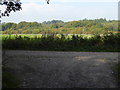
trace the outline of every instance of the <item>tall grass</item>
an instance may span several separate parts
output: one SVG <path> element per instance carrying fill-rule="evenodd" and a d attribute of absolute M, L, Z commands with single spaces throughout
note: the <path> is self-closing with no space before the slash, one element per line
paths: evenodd
<path fill-rule="evenodd" d="M 37 36 L 37 35 L 30 37 L 31 36 L 14 35 L 14 37 L 10 35 L 5 37 L 5 35 L 2 39 L 2 45 L 3 49 L 18 50 L 37 50 L 54 51 L 96 51 L 101 52 L 103 51 L 110 52 L 108 51 L 113 52 L 119 52 L 120 50 L 120 46 L 119 48 L 120 42 L 120 34 L 114 34 L 110 33 L 112 34 L 105 34 L 101 36 L 102 35 L 95 35 L 88 38 L 83 36 L 84 35 L 70 35 L 72 36 L 66 35 L 62 35 L 64 34 L 59 35 L 53 34 L 49 35 L 45 34 L 41 36 Z"/>

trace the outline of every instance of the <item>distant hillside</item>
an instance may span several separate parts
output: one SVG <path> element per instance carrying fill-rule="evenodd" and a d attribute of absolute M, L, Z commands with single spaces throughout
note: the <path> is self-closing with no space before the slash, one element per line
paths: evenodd
<path fill-rule="evenodd" d="M 76 21 L 64 22 L 60 20 L 45 21 L 41 23 L 35 22 L 26 22 L 24 21 L 17 24 L 15 23 L 2 23 L 2 33 L 5 34 L 40 34 L 49 33 L 47 34 L 54 33 L 58 33 L 62 34 L 60 33 L 69 34 L 102 34 L 108 32 L 115 32 L 120 31 L 120 28 L 118 28 L 118 21 L 116 20 L 112 20 L 106 21 L 108 20 L 104 19 L 100 18 L 102 19 L 88 20 L 87 19 Z"/>

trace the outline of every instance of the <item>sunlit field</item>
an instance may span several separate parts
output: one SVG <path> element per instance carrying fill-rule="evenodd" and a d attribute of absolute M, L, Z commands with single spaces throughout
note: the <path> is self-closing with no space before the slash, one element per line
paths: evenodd
<path fill-rule="evenodd" d="M 26 37 L 33 38 L 37 37 L 41 38 L 42 36 L 53 35 L 55 35 L 53 34 L 2 34 L 2 39 L 9 38 L 9 37 L 13 39 L 15 39 L 15 37 L 20 36 L 23 38 Z M 61 37 L 63 35 L 65 35 L 66 38 L 72 38 L 73 35 L 77 36 L 81 36 L 85 38 L 90 38 L 95 36 L 91 34 L 86 35 L 88 34 L 55 34 L 56 35 L 54 36 Z"/>

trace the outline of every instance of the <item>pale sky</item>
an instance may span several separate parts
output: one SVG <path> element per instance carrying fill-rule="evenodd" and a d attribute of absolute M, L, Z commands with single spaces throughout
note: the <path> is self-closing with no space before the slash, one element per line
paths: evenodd
<path fill-rule="evenodd" d="M 120 0 L 50 0 L 50 5 L 46 4 L 46 0 L 21 0 L 22 4 L 22 6 L 23 10 L 15 13 L 14 12 L 10 14 L 10 17 L 6 17 L 2 18 L 2 22 L 18 22 L 16 23 L 23 21 L 27 21 L 31 22 L 35 21 L 40 22 L 54 20 L 62 20 L 66 22 L 69 21 L 77 20 L 81 20 L 86 18 L 89 19 L 93 19 L 104 18 L 112 20 L 117 20 L 118 18 L 118 1 Z"/>
<path fill-rule="evenodd" d="M 50 2 L 118 2 L 120 0 L 50 0 Z M 47 0 L 19 0 L 22 2 L 45 2 Z"/>

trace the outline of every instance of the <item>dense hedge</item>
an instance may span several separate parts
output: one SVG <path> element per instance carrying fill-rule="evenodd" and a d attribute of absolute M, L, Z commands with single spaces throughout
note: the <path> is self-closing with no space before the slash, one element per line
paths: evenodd
<path fill-rule="evenodd" d="M 3 49 L 18 50 L 38 50 L 55 51 L 96 51 L 100 52 L 104 51 L 109 52 L 119 52 L 120 50 L 120 46 L 119 48 L 120 42 L 120 34 L 106 34 L 102 36 L 98 35 L 91 36 L 90 38 L 84 37 L 80 35 L 72 35 L 70 39 L 69 36 L 65 35 L 61 35 L 61 37 L 56 35 L 56 34 L 49 35 L 45 34 L 47 35 L 42 35 L 41 37 L 35 36 L 31 38 L 29 36 L 15 35 L 14 38 L 10 36 L 7 36 L 2 39 L 2 45 Z"/>

